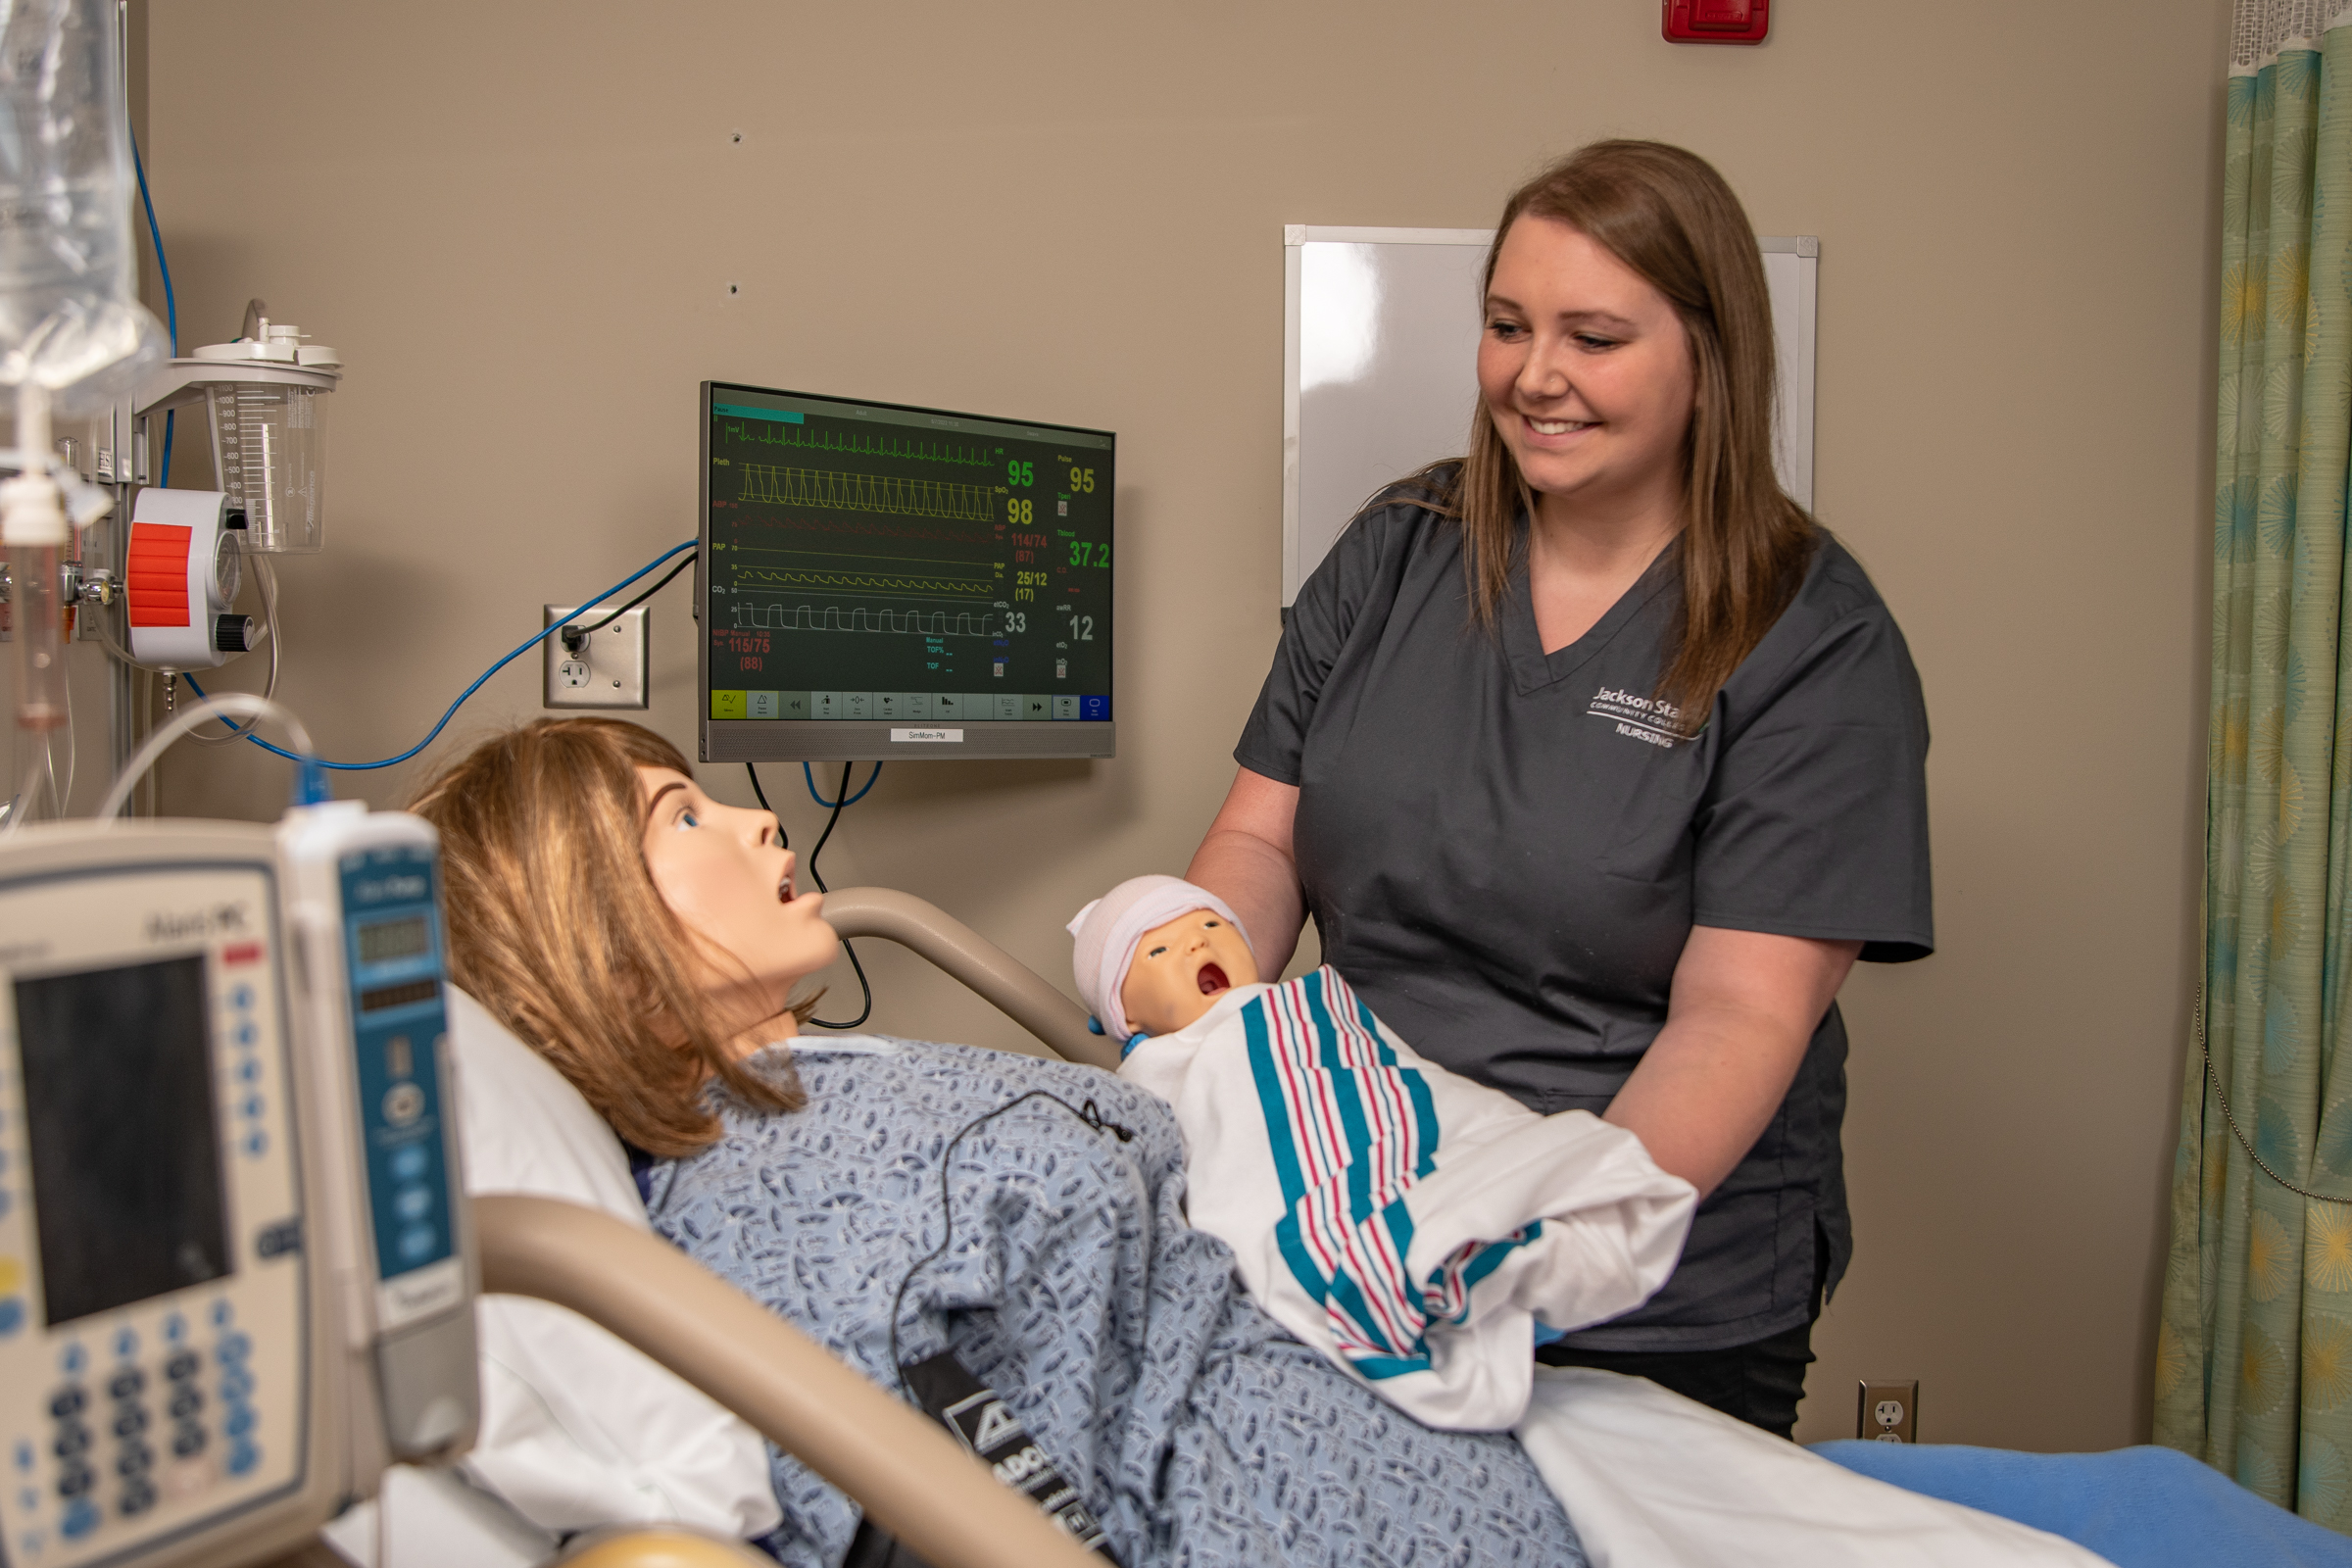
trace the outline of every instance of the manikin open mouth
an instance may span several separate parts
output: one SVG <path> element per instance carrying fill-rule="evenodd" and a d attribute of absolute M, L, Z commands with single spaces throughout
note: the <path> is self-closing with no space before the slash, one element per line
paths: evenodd
<path fill-rule="evenodd" d="M 778 902 L 783 903 L 793 902 L 795 896 L 792 879 L 788 873 L 778 886 Z"/>
<path fill-rule="evenodd" d="M 1230 988 L 1230 981 L 1220 966 L 1213 962 L 1205 963 L 1197 973 L 1197 982 L 1200 993 L 1204 995 L 1214 995 Z"/>

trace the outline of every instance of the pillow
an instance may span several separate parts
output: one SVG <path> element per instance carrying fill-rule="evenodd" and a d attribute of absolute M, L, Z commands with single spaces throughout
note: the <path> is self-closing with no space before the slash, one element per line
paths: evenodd
<path fill-rule="evenodd" d="M 610 1523 L 675 1520 L 742 1539 L 763 1536 L 781 1524 L 764 1440 L 750 1426 L 632 1348 L 566 1308 L 523 1298 L 486 1295 L 476 1301 L 482 1405 L 479 1436 L 463 1468 L 537 1526 L 561 1534 Z M 520 1194 L 565 1200 L 612 1214 L 642 1232 L 650 1227 L 623 1150 L 615 1135 L 558 1071 L 514 1036 L 474 1000 L 452 987 L 447 991 L 467 1194 Z"/>

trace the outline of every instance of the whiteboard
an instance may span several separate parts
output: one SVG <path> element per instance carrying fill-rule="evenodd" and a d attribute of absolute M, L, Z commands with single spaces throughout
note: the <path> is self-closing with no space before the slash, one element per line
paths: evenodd
<path fill-rule="evenodd" d="M 1285 230 L 1283 606 L 1287 609 L 1362 503 L 1380 488 L 1428 463 L 1463 454 L 1477 398 L 1475 356 L 1482 325 L 1481 280 L 1493 230 L 1288 226 Z M 1817 238 L 1759 238 L 1773 316 L 1780 387 L 1776 465 L 1783 487 L 1802 506 L 1812 507 Z"/>

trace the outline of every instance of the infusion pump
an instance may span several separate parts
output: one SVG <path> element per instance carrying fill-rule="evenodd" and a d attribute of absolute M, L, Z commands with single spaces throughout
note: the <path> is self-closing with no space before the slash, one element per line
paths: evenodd
<path fill-rule="evenodd" d="M 246 1563 L 296 1545 L 353 1497 L 371 1494 L 386 1460 L 462 1448 L 474 1427 L 473 1263 L 449 1090 L 433 833 L 416 818 L 334 807 L 298 809 L 282 827 L 193 821 L 34 824 L 0 840 L 0 1561 L 20 1568 Z"/>

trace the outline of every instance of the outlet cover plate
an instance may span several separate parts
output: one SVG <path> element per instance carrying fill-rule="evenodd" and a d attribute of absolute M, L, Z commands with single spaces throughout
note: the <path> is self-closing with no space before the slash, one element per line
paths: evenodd
<path fill-rule="evenodd" d="M 1919 1383 L 1915 1380 L 1863 1380 L 1859 1382 L 1857 1435 L 1859 1439 L 1909 1444 L 1917 1442 L 1917 1409 Z"/>
<path fill-rule="evenodd" d="M 634 608 L 592 632 L 577 657 L 570 654 L 559 633 L 543 640 L 544 708 L 561 710 L 605 709 L 644 710 L 648 708 L 649 624 L 647 607 Z M 575 618 L 592 624 L 610 613 L 610 610 L 544 605 L 545 625 L 554 626 Z"/>

